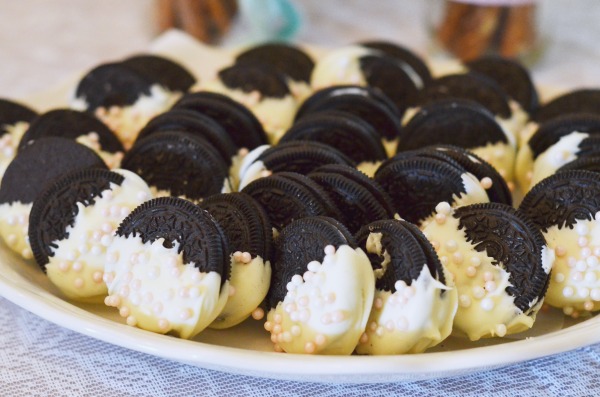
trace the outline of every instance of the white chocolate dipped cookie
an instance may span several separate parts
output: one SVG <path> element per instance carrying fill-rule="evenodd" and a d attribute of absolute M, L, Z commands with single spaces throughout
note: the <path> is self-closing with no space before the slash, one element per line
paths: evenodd
<path fill-rule="evenodd" d="M 543 180 L 532 188 L 519 207 L 540 229 L 546 239 L 549 248 L 555 250 L 556 258 L 552 275 L 546 296 L 546 303 L 562 309 L 566 314 L 576 317 L 600 310 L 600 269 L 597 264 L 600 257 L 600 232 L 599 219 L 600 203 L 599 199 L 600 183 L 597 173 L 584 170 L 571 170 L 557 173 Z"/>
<path fill-rule="evenodd" d="M 554 258 L 553 250 L 547 247 L 542 235 L 525 215 L 506 205 L 493 203 L 471 205 L 454 209 L 443 201 L 436 208 L 436 217 L 423 227 L 423 231 L 437 251 L 441 261 L 451 274 L 458 291 L 459 305 L 454 322 L 454 333 L 465 335 L 473 341 L 484 337 L 503 336 L 531 328 L 544 299 Z"/>
<path fill-rule="evenodd" d="M 69 299 L 86 302 L 101 302 L 108 292 L 103 281 L 106 250 L 112 245 L 114 232 L 125 217 L 136 207 L 151 197 L 149 188 L 139 176 L 127 170 L 82 169 L 66 174 L 53 181 L 34 201 L 30 215 L 29 238 L 33 254 L 38 264 L 46 273 L 51 282 Z"/>
<path fill-rule="evenodd" d="M 115 307 L 128 324 L 157 333 L 170 334 L 184 338 L 191 338 L 211 324 L 223 309 L 230 294 L 228 277 L 229 271 L 229 260 L 227 240 L 221 228 L 212 216 L 188 200 L 171 197 L 164 197 L 150 200 L 136 208 L 120 225 L 106 254 L 106 267 L 104 279 L 108 288 L 108 295 L 104 301 L 107 306 Z"/>
<path fill-rule="evenodd" d="M 358 354 L 391 354 L 420 353 L 440 343 L 450 335 L 458 301 L 458 294 L 431 244 L 416 226 L 404 221 L 391 219 L 374 222 L 364 226 L 356 235 L 359 246 L 369 254 L 376 280 L 375 297 L 366 330 L 362 336 L 356 350 Z"/>
<path fill-rule="evenodd" d="M 365 329 L 373 301 L 375 283 L 372 269 L 367 255 L 354 244 L 353 237 L 339 222 L 327 217 L 309 217 L 296 220 L 283 229 L 275 241 L 275 254 L 273 266 L 273 277 L 268 296 L 269 309 L 265 329 L 269 332 L 276 351 L 284 351 L 290 353 L 347 355 L 352 353 Z"/>

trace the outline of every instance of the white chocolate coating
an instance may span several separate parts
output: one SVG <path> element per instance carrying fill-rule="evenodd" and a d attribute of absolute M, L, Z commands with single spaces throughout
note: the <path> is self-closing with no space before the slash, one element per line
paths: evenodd
<path fill-rule="evenodd" d="M 68 298 L 80 301 L 101 302 L 107 292 L 106 286 L 103 281 L 104 268 L 106 251 L 113 241 L 113 235 L 120 223 L 132 210 L 151 197 L 149 188 L 139 176 L 127 170 L 114 170 L 125 177 L 121 185 L 111 183 L 110 188 L 102 192 L 100 196 L 95 198 L 94 205 L 86 206 L 77 202 L 78 210 L 73 226 L 67 226 L 68 237 L 62 240 L 53 242 L 56 246 L 46 266 L 47 274 L 51 282 L 59 288 Z"/>
<path fill-rule="evenodd" d="M 0 128 L 4 131 L 0 137 L 0 181 L 10 163 L 16 155 L 20 141 L 25 132 L 29 126 L 29 123 L 25 122 L 18 122 L 12 125 L 2 125 Z"/>
<path fill-rule="evenodd" d="M 110 169 L 115 169 L 119 168 L 124 154 L 123 152 L 117 152 L 113 153 L 102 150 L 99 140 L 98 134 L 94 132 L 87 133 L 89 134 L 79 136 L 75 141 L 88 147 L 96 152 L 102 159 L 108 167 Z"/>
<path fill-rule="evenodd" d="M 309 263 L 307 272 L 303 275 L 295 275 L 288 285 L 288 292 L 283 301 L 269 311 L 265 328 L 270 334 L 276 350 L 281 350 L 291 353 L 309 353 L 347 355 L 353 352 L 366 326 L 374 295 L 374 276 L 368 257 L 360 248 L 355 250 L 348 246 L 341 246 L 336 250 L 329 246 L 322 264 L 316 261 Z"/>
<path fill-rule="evenodd" d="M 576 154 L 579 149 L 579 144 L 586 138 L 590 136 L 587 133 L 573 132 L 560 138 L 558 142 L 551 146 L 538 156 L 533 163 L 532 176 L 530 184 L 530 188 L 542 180 L 551 175 L 559 168 L 567 163 L 576 159 Z"/>
<path fill-rule="evenodd" d="M 493 143 L 495 144 L 490 143 L 483 147 L 471 148 L 469 150 L 483 159 L 492 165 L 505 180 L 509 185 L 513 183 L 515 170 L 514 167 L 516 155 L 516 146 L 510 143 L 501 142 Z"/>
<path fill-rule="evenodd" d="M 447 268 L 452 275 L 458 292 L 459 306 L 454 321 L 454 334 L 465 334 L 470 340 L 478 340 L 483 337 L 498 336 L 502 337 L 508 334 L 524 331 L 532 326 L 543 299 L 532 303 L 532 308 L 525 314 L 514 305 L 514 298 L 505 291 L 510 284 L 509 279 L 510 274 L 502 267 L 491 263 L 495 260 L 488 256 L 486 252 L 480 252 L 475 249 L 474 245 L 467 241 L 464 230 L 458 230 L 459 220 L 452 216 L 452 211 L 449 206 L 439 204 L 436 219 L 424 227 L 423 231 L 438 253 L 440 260 Z M 550 257 L 544 259 L 545 263 L 552 263 L 552 251 L 544 250 Z M 545 265 L 549 270 L 552 265 Z"/>
<path fill-rule="evenodd" d="M 181 96 L 181 92 L 173 92 L 157 84 L 150 87 L 150 95 L 141 95 L 134 104 L 122 107 L 113 106 L 107 109 L 102 107 L 96 109 L 95 115 L 109 127 L 119 138 L 124 145 L 125 149 L 129 149 L 133 144 L 141 128 L 145 126 L 150 119 L 170 108 L 177 100 Z M 72 109 L 83 111 L 88 110 L 88 105 L 84 98 L 72 98 L 70 105 Z"/>
<path fill-rule="evenodd" d="M 577 315 L 600 310 L 600 212 L 591 220 L 577 220 L 573 228 L 552 226 L 544 234 L 549 247 L 554 250 L 556 257 L 548 290 L 546 294 L 546 302 L 555 307 L 562 308 L 566 314 Z"/>
<path fill-rule="evenodd" d="M 33 257 L 28 237 L 29 215 L 32 207 L 32 203 L 12 202 L 14 203 L 4 203 L 0 205 L 0 236 L 11 250 L 22 256 L 25 259 L 32 259 Z"/>
<path fill-rule="evenodd" d="M 179 245 L 175 240 L 170 248 L 163 247 L 164 239 L 143 243 L 139 236 L 120 237 L 116 235 L 106 254 L 106 271 L 104 279 L 108 288 L 108 295 L 105 300 L 106 305 L 118 308 L 120 315 L 126 319 L 127 324 L 158 333 L 168 333 L 186 339 L 192 338 L 208 326 L 217 316 L 225 306 L 229 293 L 228 281 L 221 285 L 221 276 L 215 272 L 202 272 L 192 263 L 183 263 L 183 253 L 178 253 Z"/>
<path fill-rule="evenodd" d="M 250 254 L 240 252 L 231 256 L 231 273 L 229 281 L 230 287 L 230 295 L 225 306 L 219 315 L 210 325 L 211 328 L 220 329 L 228 328 L 236 325 L 240 323 L 250 316 L 255 309 L 260 305 L 266 296 L 270 285 L 271 273 L 271 268 L 269 260 L 265 262 L 260 256 L 253 257 L 249 262 L 245 262 L 244 258 L 244 254 L 246 254 L 250 260 Z"/>
<path fill-rule="evenodd" d="M 458 304 L 458 295 L 456 289 L 445 285 L 432 277 L 428 267 L 424 264 L 419 277 L 408 285 L 403 281 L 396 281 L 396 292 L 376 289 L 374 303 L 370 315 L 367 327 L 356 349 L 358 354 L 373 354 L 378 355 L 389 354 L 419 353 L 438 344 L 450 335 L 454 318 Z M 367 252 L 381 255 L 381 233 L 371 233 L 367 240 Z M 382 268 L 385 269 L 390 260 L 389 255 L 384 250 Z"/>

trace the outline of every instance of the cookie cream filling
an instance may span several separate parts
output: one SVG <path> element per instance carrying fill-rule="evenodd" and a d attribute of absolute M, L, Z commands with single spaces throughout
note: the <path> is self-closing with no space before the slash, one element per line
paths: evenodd
<path fill-rule="evenodd" d="M 266 296 L 270 285 L 271 273 L 271 268 L 269 260 L 265 262 L 260 256 L 251 257 L 250 253 L 235 252 L 231 257 L 231 270 L 229 282 L 230 286 L 230 295 L 224 308 L 215 320 L 210 325 L 211 328 L 220 329 L 228 328 L 237 325 L 249 317 L 259 306 Z"/>
<path fill-rule="evenodd" d="M 9 164 L 13 160 L 17 153 L 19 144 L 23 135 L 29 126 L 29 123 L 21 121 L 11 125 L 2 125 L 3 132 L 0 138 L 0 181 Z"/>
<path fill-rule="evenodd" d="M 165 247 L 163 238 L 150 242 L 143 243 L 140 236 L 121 237 L 115 236 L 107 251 L 104 279 L 108 288 L 108 295 L 104 301 L 106 305 L 117 308 L 128 325 L 135 326 L 150 331 L 163 334 L 168 333 L 186 339 L 192 338 L 208 326 L 214 320 L 224 307 L 229 294 L 229 285 L 227 281 L 221 286 L 221 275 L 216 272 L 202 272 L 192 263 L 185 263 L 177 241 L 172 242 L 170 249 Z"/>
<path fill-rule="evenodd" d="M 148 122 L 152 118 L 170 108 L 177 100 L 181 96 L 181 92 L 173 92 L 157 84 L 150 86 L 150 95 L 141 95 L 134 104 L 121 107 L 117 106 L 112 106 L 108 108 L 100 107 L 95 110 L 95 115 L 109 127 L 119 138 L 124 145 L 125 149 L 129 149 L 133 144 L 139 132 Z M 72 109 L 83 111 L 88 110 L 88 105 L 84 98 L 73 98 L 70 104 Z"/>
<path fill-rule="evenodd" d="M 363 173 L 371 178 L 374 178 L 375 173 L 383 162 L 383 159 L 382 161 L 378 161 L 372 162 L 368 161 L 364 161 L 358 164 L 356 167 L 359 171 L 363 172 Z"/>
<path fill-rule="evenodd" d="M 32 203 L 13 202 L 0 204 L 0 236 L 6 244 L 8 248 L 20 255 L 25 259 L 32 259 L 33 255 L 31 249 L 28 236 L 29 216 L 32 207 Z"/>
<path fill-rule="evenodd" d="M 60 289 L 68 298 L 80 301 L 101 302 L 107 292 L 106 286 L 103 281 L 106 250 L 112 243 L 115 231 L 123 219 L 136 207 L 151 197 L 150 190 L 144 181 L 134 173 L 124 170 L 114 170 L 125 177 L 121 185 L 111 183 L 109 189 L 103 191 L 100 196 L 96 197 L 93 205 L 85 206 L 81 203 L 77 203 L 78 210 L 72 226 L 68 226 L 66 232 L 66 238 L 52 243 L 55 247 L 46 267 L 46 271 L 50 281 Z"/>
<path fill-rule="evenodd" d="M 506 288 L 510 286 L 509 273 L 500 265 L 492 264 L 495 260 L 484 252 L 477 251 L 474 245 L 467 241 L 464 230 L 459 230 L 459 220 L 452 216 L 452 209 L 444 202 L 438 205 L 435 220 L 424 227 L 423 231 L 436 250 L 442 263 L 452 275 L 458 294 L 459 305 L 454 321 L 454 333 L 466 335 L 470 340 L 478 340 L 483 337 L 502 336 L 530 329 L 534 322 L 537 312 L 541 306 L 543 299 L 532 303 L 532 308 L 525 313 L 515 306 L 513 297 L 506 292 Z M 545 249 L 545 267 L 550 270 L 553 252 Z"/>
<path fill-rule="evenodd" d="M 365 329 L 373 301 L 375 280 L 370 262 L 364 251 L 344 245 L 335 250 L 333 246 L 325 247 L 326 254 L 322 263 L 315 261 L 309 263 L 307 273 L 294 275 L 288 285 L 288 291 L 283 301 L 269 311 L 264 328 L 271 333 L 271 339 L 275 345 L 275 350 L 291 353 L 308 353 L 348 355 L 352 353 Z"/>
<path fill-rule="evenodd" d="M 119 168 L 124 154 L 123 152 L 109 152 L 102 150 L 99 140 L 98 134 L 94 132 L 87 133 L 76 138 L 76 142 L 82 144 L 95 151 L 102 159 L 110 170 L 114 169 Z"/>
<path fill-rule="evenodd" d="M 556 257 L 546 297 L 546 302 L 555 307 L 562 308 L 565 314 L 577 316 L 582 313 L 587 313 L 600 310 L 600 212 L 597 212 L 593 220 L 577 220 L 574 227 L 558 226 L 552 226 L 543 234 L 550 248 L 554 250 Z"/>
<path fill-rule="evenodd" d="M 261 123 L 266 133 L 269 143 L 276 145 L 284 134 L 292 125 L 297 108 L 297 102 L 293 95 L 287 95 L 281 98 L 269 97 L 263 97 L 259 91 L 246 92 L 240 89 L 231 89 L 218 79 L 214 79 L 206 84 L 203 88 L 204 90 L 219 93 L 227 96 L 246 106 L 257 118 Z"/>
<path fill-rule="evenodd" d="M 573 132 L 560 138 L 558 142 L 551 146 L 538 156 L 533 163 L 532 176 L 530 184 L 530 188 L 542 180 L 551 175 L 560 167 L 576 159 L 576 155 L 579 150 L 579 145 L 585 138 L 589 137 L 589 133 Z"/>
<path fill-rule="evenodd" d="M 443 284 L 432 276 L 428 267 L 424 264 L 419 277 L 408 285 L 403 280 L 398 280 L 395 285 L 396 292 L 376 289 L 374 303 L 370 314 L 366 331 L 362 336 L 356 350 L 360 354 L 373 354 L 377 355 L 388 354 L 420 353 L 446 339 L 451 333 L 454 316 L 457 310 L 458 300 L 457 290 Z M 381 239 L 381 233 L 371 233 L 367 239 L 366 252 L 382 255 Z M 375 276 L 379 279 L 390 261 L 389 254 L 383 250 L 382 269 L 375 270 Z M 382 274 L 377 274 L 378 270 L 383 270 Z"/>

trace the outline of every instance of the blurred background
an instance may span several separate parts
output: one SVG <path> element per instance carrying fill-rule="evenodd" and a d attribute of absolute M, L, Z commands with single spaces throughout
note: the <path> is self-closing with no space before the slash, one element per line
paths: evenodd
<path fill-rule="evenodd" d="M 327 47 L 334 47 L 373 38 L 391 40 L 410 48 L 422 56 L 431 56 L 430 29 L 443 0 L 326 0 L 99 0 L 0 0 L 0 96 L 15 99 L 23 98 L 71 77 L 98 64 L 144 50 L 165 28 L 178 27 L 214 45 L 234 46 L 271 38 L 278 38 Z M 561 88 L 600 86 L 600 0 L 539 0 L 535 17 L 542 37 L 542 56 L 531 66 L 535 83 Z"/>

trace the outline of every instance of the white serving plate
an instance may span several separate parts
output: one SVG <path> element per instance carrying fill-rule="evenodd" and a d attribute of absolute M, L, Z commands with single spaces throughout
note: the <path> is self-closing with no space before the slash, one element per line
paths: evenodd
<path fill-rule="evenodd" d="M 114 308 L 96 305 L 71 302 L 62 297 L 36 264 L 22 259 L 0 244 L 0 295 L 21 307 L 49 321 L 71 330 L 118 346 L 191 365 L 233 373 L 278 379 L 325 382 L 368 383 L 437 378 L 472 373 L 559 353 L 600 342 L 600 316 L 577 321 L 564 317 L 560 311 L 552 309 L 540 312 L 533 329 L 517 335 L 474 342 L 462 338 L 450 337 L 439 346 L 423 354 L 384 356 L 314 356 L 273 352 L 269 336 L 260 323 L 251 319 L 229 330 L 205 330 L 193 340 L 185 340 L 153 333 L 127 326 Z M 161 36 L 150 50 L 178 60 L 195 73 L 201 80 L 209 78 L 217 70 L 231 61 L 231 52 L 204 46 L 182 33 L 174 31 Z M 29 103 L 41 111 L 66 105 L 69 91 L 75 79 L 30 98 Z"/>

